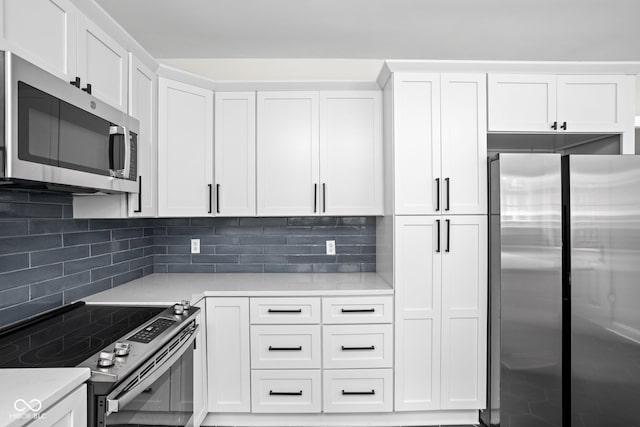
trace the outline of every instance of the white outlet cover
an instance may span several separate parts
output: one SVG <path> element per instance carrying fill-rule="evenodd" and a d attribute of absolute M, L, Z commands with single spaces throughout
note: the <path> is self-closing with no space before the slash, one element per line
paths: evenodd
<path fill-rule="evenodd" d="M 326 243 L 326 254 L 329 255 L 335 255 L 336 253 L 336 251 L 335 240 L 327 240 Z"/>
<path fill-rule="evenodd" d="M 200 252 L 200 239 L 191 239 L 191 253 L 194 254 L 199 254 Z"/>

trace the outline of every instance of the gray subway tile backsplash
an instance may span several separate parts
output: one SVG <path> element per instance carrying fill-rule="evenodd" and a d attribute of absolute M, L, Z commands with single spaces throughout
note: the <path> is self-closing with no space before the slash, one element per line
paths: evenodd
<path fill-rule="evenodd" d="M 375 271 L 375 217 L 188 218 L 120 219 L 72 219 L 72 197 L 62 194 L 0 190 L 0 327 L 155 272 L 166 273 L 202 272 L 206 273 L 337 272 Z M 336 256 L 325 255 L 325 240 L 336 240 Z M 200 239 L 201 254 L 190 254 L 192 238 Z"/>

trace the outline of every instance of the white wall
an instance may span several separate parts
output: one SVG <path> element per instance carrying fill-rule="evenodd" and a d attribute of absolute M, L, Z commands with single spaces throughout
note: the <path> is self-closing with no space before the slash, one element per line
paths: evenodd
<path fill-rule="evenodd" d="M 187 71 L 217 81 L 290 81 L 294 80 L 303 81 L 365 81 L 374 82 L 385 60 L 369 59 L 284 59 L 240 58 L 166 58 L 157 60 L 163 64 Z"/>

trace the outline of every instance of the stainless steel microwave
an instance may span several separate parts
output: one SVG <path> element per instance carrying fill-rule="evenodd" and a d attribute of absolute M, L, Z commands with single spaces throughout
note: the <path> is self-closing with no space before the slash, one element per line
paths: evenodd
<path fill-rule="evenodd" d="M 139 130 L 139 122 L 121 111 L 101 101 L 80 88 L 49 73 L 10 52 L 0 52 L 2 73 L 0 97 L 3 101 L 0 108 L 0 153 L 0 188 L 4 185 L 31 188 L 42 186 L 51 189 L 76 192 L 102 192 L 109 193 L 126 192 L 137 193 L 137 142 Z"/>

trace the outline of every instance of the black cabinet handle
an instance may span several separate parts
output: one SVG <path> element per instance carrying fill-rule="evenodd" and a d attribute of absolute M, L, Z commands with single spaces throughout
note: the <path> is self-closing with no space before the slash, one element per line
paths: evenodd
<path fill-rule="evenodd" d="M 289 396 L 300 396 L 303 394 L 302 390 L 301 390 L 297 392 L 274 392 L 273 390 L 269 390 L 269 395 L 273 395 L 274 396 L 278 395 Z"/>
<path fill-rule="evenodd" d="M 268 349 L 270 351 L 300 351 L 302 350 L 302 346 L 294 347 L 275 347 L 269 346 Z"/>
<path fill-rule="evenodd" d="M 137 213 L 143 212 L 142 211 L 142 176 L 138 176 L 139 184 L 138 203 L 138 208 L 132 212 Z"/>
<path fill-rule="evenodd" d="M 92 85 L 89 83 L 88 82 L 85 88 L 82 88 L 82 91 L 84 91 L 89 94 L 93 93 L 92 92 Z"/>
<path fill-rule="evenodd" d="M 556 130 L 557 130 L 557 121 L 554 121 L 552 125 L 551 124 L 551 129 Z"/>
<path fill-rule="evenodd" d="M 322 189 L 323 207 L 323 213 L 326 212 L 326 183 L 323 183 L 322 185 Z"/>
<path fill-rule="evenodd" d="M 341 350 L 346 351 L 357 350 L 355 351 L 362 350 L 375 350 L 375 346 L 373 345 L 366 347 L 359 347 L 357 346 L 353 347 L 341 346 Z"/>
<path fill-rule="evenodd" d="M 360 313 L 371 312 L 375 312 L 375 308 L 359 309 L 348 309 L 342 308 L 341 311 L 343 313 Z"/>
<path fill-rule="evenodd" d="M 302 309 L 273 309 L 269 308 L 267 311 L 269 312 L 267 313 L 301 313 L 302 311 Z"/>
<path fill-rule="evenodd" d="M 220 211 L 220 184 L 216 184 L 216 211 L 219 215 Z"/>
<path fill-rule="evenodd" d="M 567 123 L 566 121 L 559 127 L 562 129 L 566 131 L 567 129 Z"/>
<path fill-rule="evenodd" d="M 375 395 L 375 390 L 372 389 L 371 391 L 348 391 L 342 390 L 342 395 Z"/>
<path fill-rule="evenodd" d="M 81 81 L 80 77 L 75 77 L 75 79 L 71 81 L 70 80 L 70 84 L 76 87 L 76 88 L 80 88 L 81 84 Z"/>
<path fill-rule="evenodd" d="M 436 184 L 436 206 L 435 210 L 436 212 L 440 211 L 440 178 L 435 178 Z"/>
<path fill-rule="evenodd" d="M 445 178 L 446 188 L 446 197 L 447 201 L 445 209 L 445 211 L 449 211 L 450 209 L 450 178 L 446 177 L 448 178 Z"/>
<path fill-rule="evenodd" d="M 436 238 L 436 248 L 435 252 L 438 253 L 441 251 L 440 246 L 440 242 L 441 238 L 440 233 L 440 221 L 438 218 L 436 221 L 436 233 L 437 231 Z"/>
<path fill-rule="evenodd" d="M 208 213 L 212 213 L 212 184 L 208 184 L 209 202 Z"/>
<path fill-rule="evenodd" d="M 450 220 L 448 219 L 446 220 L 445 220 L 447 228 L 447 232 L 446 247 L 445 252 L 450 252 Z"/>
<path fill-rule="evenodd" d="M 317 184 L 318 183 L 314 184 L 314 207 L 313 212 L 316 213 L 317 211 Z"/>

